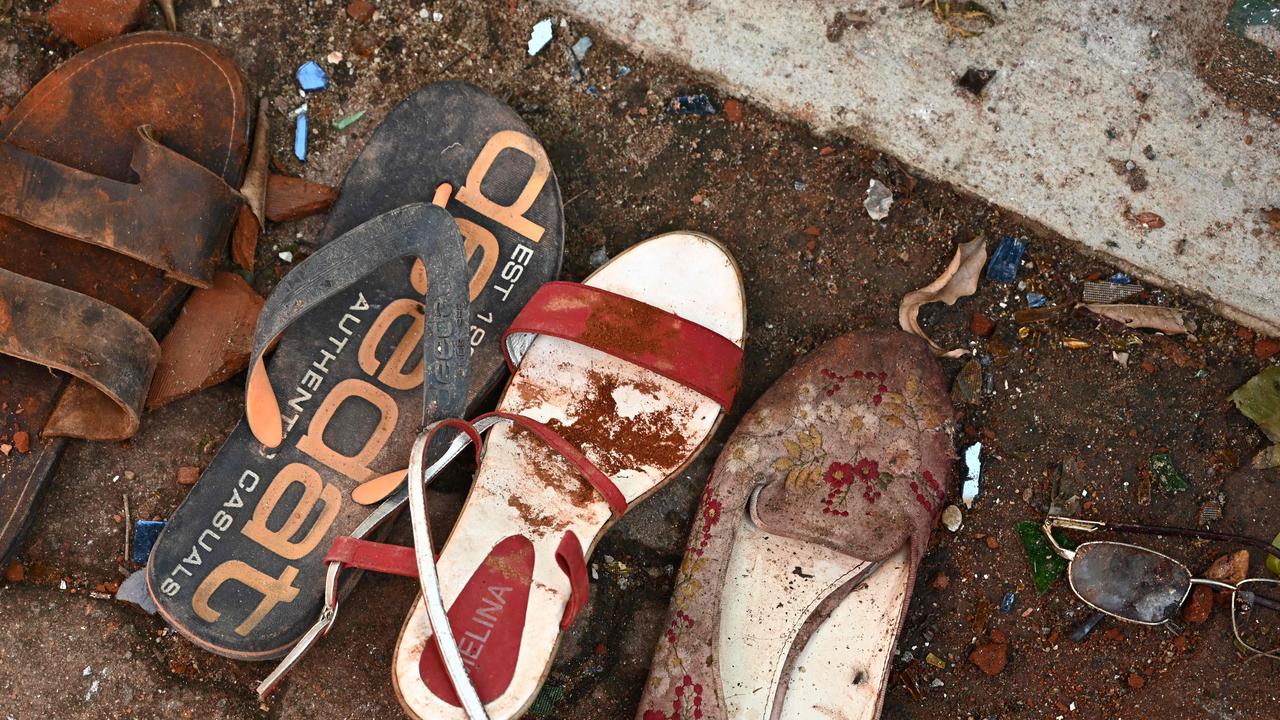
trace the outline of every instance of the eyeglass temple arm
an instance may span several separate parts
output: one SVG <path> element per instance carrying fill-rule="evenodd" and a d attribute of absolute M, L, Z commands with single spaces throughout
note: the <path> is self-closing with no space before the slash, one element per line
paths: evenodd
<path fill-rule="evenodd" d="M 1067 518 L 1052 517 L 1046 522 L 1056 527 L 1087 531 L 1106 530 L 1152 535 L 1160 535 L 1211 540 L 1243 544 L 1262 551 L 1280 559 L 1280 549 L 1262 540 L 1245 536 L 1192 529 L 1164 526 L 1154 526 L 1126 523 L 1105 522 Z"/>

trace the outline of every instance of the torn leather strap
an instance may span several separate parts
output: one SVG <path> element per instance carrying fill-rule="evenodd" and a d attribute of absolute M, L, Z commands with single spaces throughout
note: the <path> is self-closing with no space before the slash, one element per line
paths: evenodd
<path fill-rule="evenodd" d="M 0 143 L 0 214 L 59 235 L 107 248 L 160 269 L 170 277 L 190 285 L 208 287 L 243 197 L 207 168 L 159 144 L 148 126 L 141 126 L 130 166 L 138 177 L 137 183 L 123 182 L 89 173 L 38 156 L 9 143 Z"/>
<path fill-rule="evenodd" d="M 0 268 L 0 353 L 70 373 L 75 379 L 66 391 L 84 393 L 86 401 L 73 417 L 53 417 L 42 433 L 47 436 L 70 436 L 96 440 L 121 440 L 130 437 L 137 429 L 152 375 L 159 360 L 159 345 L 147 328 L 123 311 L 86 295 L 17 274 Z"/>

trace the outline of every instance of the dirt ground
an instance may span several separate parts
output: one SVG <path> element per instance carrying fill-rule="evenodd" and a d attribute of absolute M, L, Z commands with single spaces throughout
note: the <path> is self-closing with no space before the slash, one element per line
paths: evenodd
<path fill-rule="evenodd" d="M 983 281 L 978 294 L 951 307 L 927 307 L 921 319 L 944 345 L 971 348 L 986 359 L 985 390 L 965 406 L 956 451 L 982 440 L 982 492 L 956 534 L 939 528 L 924 562 L 900 645 L 884 717 L 894 720 L 958 718 L 1248 719 L 1274 717 L 1280 698 L 1274 661 L 1241 659 L 1232 645 L 1229 613 L 1219 605 L 1208 622 L 1174 631 L 1104 622 L 1081 643 L 1067 637 L 1089 614 L 1062 582 L 1038 596 L 1013 525 L 1041 517 L 1054 497 L 1086 517 L 1194 526 L 1204 502 L 1222 502 L 1223 516 L 1212 529 L 1269 538 L 1280 530 L 1280 471 L 1242 470 L 1264 438 L 1225 398 L 1263 366 L 1267 342 L 1168 291 L 1150 290 L 1137 301 L 1184 307 L 1198 326 L 1194 338 L 1169 338 L 1104 324 L 1077 311 L 1025 326 L 1013 319 L 1031 289 L 1063 307 L 1078 299 L 1083 279 L 1111 275 L 1113 268 L 987 204 L 931 181 L 850 138 L 820 137 L 745 100 L 742 119 L 678 116 L 663 110 L 674 95 L 706 91 L 720 108 L 729 98 L 677 67 L 643 61 L 596 37 L 580 84 L 571 81 L 564 51 L 591 27 L 575 22 L 558 24 L 553 44 L 531 59 L 524 47 L 540 8 L 513 0 L 416 4 L 379 0 L 379 16 L 365 26 L 348 19 L 340 1 L 289 5 L 265 0 L 189 0 L 178 3 L 181 28 L 229 49 L 272 109 L 272 154 L 285 171 L 335 185 L 381 117 L 416 86 L 445 78 L 467 79 L 508 101 L 544 141 L 562 185 L 568 229 L 563 277 L 579 280 L 606 256 L 663 230 L 696 229 L 723 239 L 742 265 L 750 304 L 745 387 L 717 442 L 675 482 L 609 531 L 594 556 L 590 602 L 563 644 L 532 717 L 614 720 L 634 714 L 698 495 L 717 450 L 739 416 L 795 359 L 839 333 L 895 325 L 898 298 L 937 275 L 959 240 L 1017 235 L 1030 240 L 1022 287 Z M 414 594 L 411 582 L 369 577 L 346 603 L 337 626 L 266 706 L 252 692 L 269 666 L 233 662 L 201 652 L 153 618 L 100 593 L 137 567 L 123 560 L 125 495 L 135 517 L 164 519 L 187 490 L 174 481 L 178 466 L 205 466 L 241 414 L 239 379 L 151 414 L 129 443 L 71 445 L 22 550 L 25 580 L 0 584 L 0 718 L 356 718 L 400 716 L 388 671 L 395 636 Z M 36 80 L 73 52 L 49 39 L 41 0 L 17 0 L 0 21 L 0 100 L 12 105 Z M 308 163 L 294 161 L 287 112 L 300 103 L 292 72 L 300 62 L 342 52 L 331 89 L 310 97 L 313 133 Z M 265 292 L 288 267 L 276 252 L 304 254 L 323 217 L 271 227 L 261 243 L 254 283 Z M 1150 504 L 1140 504 L 1143 464 L 1165 447 L 1191 483 L 1183 493 L 1152 489 Z M 992 678 L 966 660 L 976 641 L 990 627 L 1008 633 L 1009 665 Z M 1156 539 L 1150 542 L 1200 572 L 1229 546 Z M 871 177 L 891 187 L 897 200 L 883 223 L 870 220 L 861 203 Z M 442 530 L 466 494 L 465 477 L 435 487 Z M 998 324 L 990 339 L 970 331 L 971 314 L 983 313 Z M 363 108 L 368 116 L 341 133 L 330 122 Z M 998 607 L 1010 589 L 1017 595 L 1008 614 Z M 946 361 L 947 373 L 955 377 L 963 363 Z M 1265 573 L 1255 552 L 1251 571 Z M 146 25 L 162 26 L 154 9 Z M 924 662 L 930 652 L 946 667 Z"/>

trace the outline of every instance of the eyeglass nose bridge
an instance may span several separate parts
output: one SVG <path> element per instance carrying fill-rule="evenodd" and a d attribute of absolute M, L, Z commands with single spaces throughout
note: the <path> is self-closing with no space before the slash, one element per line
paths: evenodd
<path fill-rule="evenodd" d="M 1042 522 L 1042 530 L 1057 555 L 1069 561 L 1075 558 L 1076 551 L 1061 546 L 1055 537 L 1053 531 L 1055 529 L 1063 529 L 1087 532 L 1094 532 L 1105 528 L 1104 522 L 1050 515 Z"/>

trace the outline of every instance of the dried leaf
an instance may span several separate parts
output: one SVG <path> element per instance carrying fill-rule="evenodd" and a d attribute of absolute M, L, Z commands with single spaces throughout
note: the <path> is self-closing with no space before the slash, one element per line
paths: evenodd
<path fill-rule="evenodd" d="M 248 205 L 242 205 L 239 210 L 231 241 L 231 254 L 233 262 L 248 272 L 252 272 L 254 268 L 257 242 L 261 231 L 261 225 L 251 209 Z"/>
<path fill-rule="evenodd" d="M 1158 306 L 1127 304 L 1095 304 L 1087 303 L 1082 305 L 1095 314 L 1118 322 L 1130 328 L 1139 328 L 1152 329 L 1172 335 L 1194 332 L 1195 324 L 1186 320 L 1180 310 Z"/>
<path fill-rule="evenodd" d="M 1251 465 L 1253 469 L 1265 469 L 1280 468 L 1280 443 L 1269 447 L 1259 452 L 1252 460 Z"/>
<path fill-rule="evenodd" d="M 297 220 L 328 210 L 337 197 L 337 190 L 330 186 L 310 182 L 300 178 L 273 174 L 268 178 L 267 185 L 265 211 L 266 218 L 273 222 L 283 222 Z"/>
<path fill-rule="evenodd" d="M 261 225 L 265 223 L 264 211 L 267 191 L 268 159 L 269 152 L 268 139 L 267 103 L 263 98 L 259 103 L 252 150 L 248 165 L 240 192 L 258 220 Z"/>
<path fill-rule="evenodd" d="M 1265 369 L 1233 392 L 1231 398 L 1238 410 L 1261 428 L 1266 436 L 1273 442 L 1280 442 L 1280 366 L 1273 366 Z"/>
<path fill-rule="evenodd" d="M 963 356 L 968 351 L 961 349 L 946 351 L 929 339 L 918 323 L 919 308 L 928 303 L 941 302 L 951 306 L 958 299 L 972 295 L 976 291 L 981 271 L 987 258 L 984 238 L 980 237 L 958 246 L 955 255 L 942 274 L 926 287 L 911 292 L 904 296 L 899 309 L 899 322 L 902 329 L 925 339 L 936 353 L 942 357 L 954 358 Z"/>

